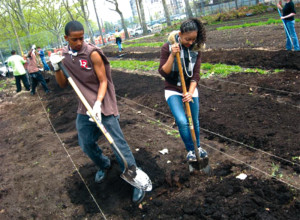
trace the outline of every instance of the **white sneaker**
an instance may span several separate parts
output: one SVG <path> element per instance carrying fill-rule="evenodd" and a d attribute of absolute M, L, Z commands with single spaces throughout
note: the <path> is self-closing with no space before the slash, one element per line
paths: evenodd
<path fill-rule="evenodd" d="M 187 157 L 187 161 L 196 161 L 197 160 L 195 154 L 195 152 L 193 151 L 189 151 L 187 154 L 186 159 Z"/>

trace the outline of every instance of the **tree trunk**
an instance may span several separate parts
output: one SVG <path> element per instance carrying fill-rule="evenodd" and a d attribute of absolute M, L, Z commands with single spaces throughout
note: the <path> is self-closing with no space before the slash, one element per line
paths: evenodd
<path fill-rule="evenodd" d="M 19 16 L 20 16 L 22 24 L 21 22 L 21 24 L 25 31 L 27 36 L 30 36 L 30 34 L 27 22 L 26 22 L 24 14 L 22 9 L 20 0 L 16 0 L 17 8 Z"/>
<path fill-rule="evenodd" d="M 9 8 L 5 5 L 7 9 L 9 16 L 10 22 L 13 28 L 15 36 L 16 36 L 17 41 L 19 48 L 20 55 L 21 53 L 23 57 L 23 52 L 22 47 L 20 43 L 20 41 L 15 27 L 14 22 L 13 22 L 11 13 Z"/>
<path fill-rule="evenodd" d="M 18 23 L 22 29 L 25 33 L 27 38 L 26 39 L 25 44 L 28 49 L 31 45 L 31 38 L 29 28 L 28 22 L 27 24 L 22 8 L 20 0 L 11 1 L 5 0 L 4 3 L 6 6 L 8 10 L 12 10 L 14 13 L 14 14 L 10 13 L 13 19 L 14 15 L 16 16 L 15 17 L 18 22 Z"/>
<path fill-rule="evenodd" d="M 184 0 L 186 7 L 186 13 L 189 18 L 192 18 L 193 16 L 193 15 L 189 2 L 189 0 Z"/>
<path fill-rule="evenodd" d="M 142 0 L 138 0 L 139 2 L 140 11 L 141 17 L 141 23 L 143 31 L 143 35 L 146 35 L 148 30 L 147 31 L 147 27 L 145 17 L 144 8 Z"/>
<path fill-rule="evenodd" d="M 106 1 L 115 5 L 115 9 L 110 9 L 114 11 L 115 11 L 120 15 L 122 27 L 123 27 L 125 35 L 125 39 L 129 39 L 129 36 L 127 28 L 125 22 L 123 15 L 118 6 L 118 4 L 117 0 L 106 0 Z"/>
<path fill-rule="evenodd" d="M 83 15 L 83 17 L 85 21 L 86 27 L 88 30 L 88 34 L 90 38 L 90 40 L 92 44 L 96 44 L 95 43 L 92 31 L 89 23 L 87 14 L 85 10 L 85 1 L 83 0 L 79 0 L 81 8 Z"/>
<path fill-rule="evenodd" d="M 102 44 L 105 45 L 105 44 L 104 40 L 101 26 L 99 20 L 98 14 L 96 8 L 95 0 L 93 0 L 93 4 L 96 16 L 98 27 L 102 41 Z"/>
<path fill-rule="evenodd" d="M 70 10 L 69 1 L 67 0 L 63 0 L 62 2 L 70 17 L 73 22 L 75 20 Z"/>
<path fill-rule="evenodd" d="M 238 0 L 235 0 L 235 5 L 237 10 L 239 8 L 238 5 Z"/>
<path fill-rule="evenodd" d="M 168 8 L 165 0 L 162 0 L 162 2 L 164 10 L 167 23 L 167 26 L 171 26 L 171 21 Z"/>
<path fill-rule="evenodd" d="M 142 22 L 140 12 L 140 8 L 138 0 L 135 0 L 137 9 L 138 16 L 139 20 L 140 26 L 142 26 Z"/>

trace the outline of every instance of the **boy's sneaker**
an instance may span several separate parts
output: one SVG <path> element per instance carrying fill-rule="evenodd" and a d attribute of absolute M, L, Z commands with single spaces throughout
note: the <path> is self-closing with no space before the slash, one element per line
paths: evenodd
<path fill-rule="evenodd" d="M 194 151 L 189 151 L 187 154 L 186 158 L 188 159 L 186 160 L 190 162 L 197 161 L 196 156 Z"/>
<path fill-rule="evenodd" d="M 107 174 L 108 169 L 110 169 L 110 164 L 108 167 L 103 169 L 104 170 L 100 169 L 98 170 L 95 176 L 95 182 L 98 183 L 102 183 L 106 177 L 106 172 Z"/>
<path fill-rule="evenodd" d="M 96 183 L 100 183 L 103 182 L 106 176 L 106 171 L 104 170 L 105 171 L 101 170 L 98 170 L 95 176 L 95 181 Z"/>
<path fill-rule="evenodd" d="M 135 187 L 134 186 L 132 200 L 134 203 L 141 203 L 141 202 L 144 198 L 145 194 L 145 191 L 142 190 Z"/>

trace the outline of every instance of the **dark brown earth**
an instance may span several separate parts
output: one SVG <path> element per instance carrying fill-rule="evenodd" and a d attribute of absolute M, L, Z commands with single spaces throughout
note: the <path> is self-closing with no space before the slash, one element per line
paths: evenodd
<path fill-rule="evenodd" d="M 40 87 L 36 96 L 31 96 L 25 92 L 15 94 L 13 85 L 9 85 L 0 94 L 0 113 L 1 123 L 0 158 L 1 162 L 0 173 L 0 219 L 231 219 L 297 219 L 300 214 L 299 180 L 300 170 L 299 146 L 300 134 L 300 84 L 299 53 L 285 51 L 282 27 L 274 25 L 228 32 L 225 38 L 224 32 L 209 28 L 207 44 L 208 50 L 203 52 L 203 62 L 234 64 L 244 67 L 259 67 L 267 70 L 284 69 L 281 73 L 263 75 L 252 73 L 237 73 L 225 78 L 213 77 L 201 80 L 199 84 L 200 96 L 200 117 L 202 146 L 208 151 L 213 172 L 210 177 L 202 172 L 189 174 L 185 158 L 186 154 L 182 141 L 176 135 L 176 127 L 163 95 L 163 81 L 156 72 L 141 73 L 122 70 L 113 70 L 113 78 L 117 94 L 121 127 L 139 165 L 150 177 L 153 183 L 153 191 L 147 194 L 143 202 L 138 205 L 131 203 L 132 188 L 119 177 L 121 172 L 107 141 L 103 138 L 98 141 L 105 154 L 112 159 L 112 167 L 104 184 L 95 184 L 94 177 L 97 168 L 83 153 L 78 145 L 75 124 L 77 100 L 72 88 L 60 89 L 55 82 L 54 76 L 50 76 L 49 86 L 53 92 L 46 96 Z M 126 48 L 126 54 L 120 59 L 159 59 L 159 48 Z M 107 47 L 103 49 L 112 61 L 117 55 L 115 47 Z M 235 177 L 241 173 L 247 174 L 247 178 L 241 181 Z M 166 147 L 170 152 L 164 155 L 158 152 Z M 247 44 L 245 36 L 255 45 L 250 48 Z M 267 41 L 265 36 L 273 36 L 273 41 Z M 142 42 L 153 41 L 153 38 L 145 38 Z M 164 41 L 162 36 L 154 41 Z M 298 23 L 296 31 L 300 33 Z M 6 84 L 12 82 L 6 78 Z M 97 206 L 91 195 L 97 202 Z"/>

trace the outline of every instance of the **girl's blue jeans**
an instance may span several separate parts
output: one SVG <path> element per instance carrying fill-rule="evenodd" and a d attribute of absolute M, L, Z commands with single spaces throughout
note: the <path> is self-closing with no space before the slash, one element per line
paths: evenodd
<path fill-rule="evenodd" d="M 293 46 L 292 44 L 289 37 L 288 36 L 287 32 L 286 35 L 286 49 L 288 50 L 292 50 L 294 44 L 294 49 L 295 51 L 299 51 L 300 50 L 298 38 L 295 30 L 295 20 L 291 20 L 293 21 L 284 21 L 287 29 L 291 38 L 293 42 Z"/>
<path fill-rule="evenodd" d="M 182 101 L 182 96 L 178 95 L 173 95 L 168 98 L 167 102 L 172 113 L 175 118 L 176 123 L 178 127 L 180 135 L 185 145 L 187 151 L 194 150 L 194 146 L 191 134 L 187 117 L 185 113 L 184 106 L 185 105 Z M 199 118 L 199 98 L 194 96 L 193 101 L 194 102 L 189 102 L 190 107 L 193 120 L 194 128 L 196 136 L 197 145 L 199 148 L 200 144 L 200 139 Z"/>

